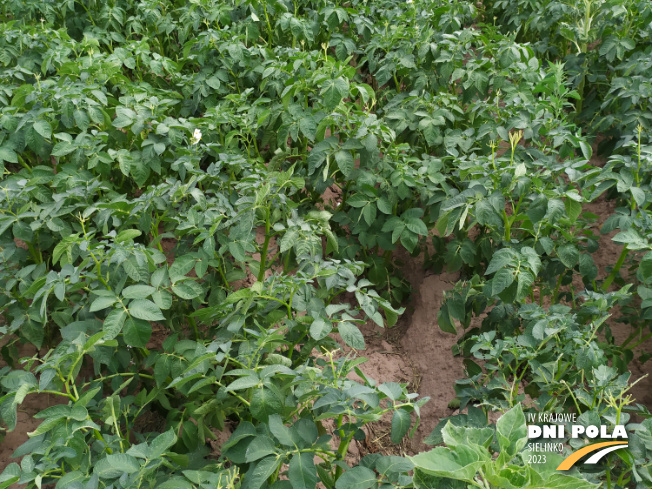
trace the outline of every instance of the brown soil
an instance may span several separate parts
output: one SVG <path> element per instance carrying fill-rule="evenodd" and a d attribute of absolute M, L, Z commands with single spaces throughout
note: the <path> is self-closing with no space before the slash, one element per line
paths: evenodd
<path fill-rule="evenodd" d="M 457 274 L 432 274 L 423 269 L 422 259 L 412 260 L 412 267 L 404 269 L 403 273 L 413 286 L 412 299 L 404 314 L 392 329 L 382 330 L 374 325 L 367 324 L 363 330 L 368 348 L 360 354 L 369 360 L 360 366 L 366 376 L 380 382 L 390 382 L 407 383 L 410 391 L 431 399 L 421 408 L 421 420 L 413 438 L 405 441 L 398 447 L 393 445 L 389 439 L 391 427 L 391 417 L 369 425 L 367 439 L 358 445 L 361 453 L 378 452 L 386 454 L 415 454 L 428 448 L 422 440 L 429 435 L 441 419 L 454 413 L 447 405 L 455 398 L 454 381 L 464 377 L 462 358 L 453 356 L 451 349 L 459 337 L 442 332 L 437 324 L 436 316 L 446 290 L 451 289 L 458 278 Z"/>

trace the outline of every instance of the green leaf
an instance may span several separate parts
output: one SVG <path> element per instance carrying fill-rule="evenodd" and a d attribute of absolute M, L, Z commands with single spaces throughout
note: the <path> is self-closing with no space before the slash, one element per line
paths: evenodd
<path fill-rule="evenodd" d="M 489 453 L 484 448 L 472 445 L 461 445 L 456 447 L 454 451 L 446 447 L 438 447 L 428 452 L 424 452 L 412 457 L 408 457 L 414 464 L 418 468 L 431 475 L 464 481 L 468 483 L 473 483 L 476 474 L 479 468 L 489 461 Z"/>
<path fill-rule="evenodd" d="M 146 299 L 136 299 L 129 304 L 129 312 L 133 317 L 149 321 L 161 321 L 165 319 L 165 317 L 158 306 L 151 301 Z"/>
<path fill-rule="evenodd" d="M 494 430 L 490 427 L 480 428 L 472 428 L 461 426 L 457 426 L 449 420 L 443 428 L 442 433 L 443 441 L 447 446 L 452 448 L 461 445 L 465 445 L 472 444 L 480 446 L 488 447 L 493 439 Z"/>
<path fill-rule="evenodd" d="M 447 332 L 453 334 L 457 334 L 456 329 L 449 312 L 448 307 L 445 302 L 437 313 L 437 318 L 438 324 L 440 328 L 443 332 Z"/>
<path fill-rule="evenodd" d="M 340 77 L 336 79 L 327 80 L 322 86 L 321 94 L 323 97 L 323 102 L 326 107 L 327 108 L 332 110 L 337 106 L 344 97 L 348 96 L 349 87 L 348 81 Z"/>
<path fill-rule="evenodd" d="M 169 430 L 159 435 L 151 442 L 148 454 L 150 459 L 153 460 L 157 459 L 159 457 L 175 443 L 177 439 L 173 429 L 169 429 Z"/>
<path fill-rule="evenodd" d="M 424 236 L 428 234 L 427 228 L 425 224 L 421 219 L 415 218 L 409 218 L 405 220 L 407 229 L 414 233 Z"/>
<path fill-rule="evenodd" d="M 446 478 L 437 477 L 419 470 L 417 468 L 414 472 L 413 480 L 414 488 L 417 489 L 468 489 L 469 486 L 463 481 Z"/>
<path fill-rule="evenodd" d="M 150 174 L 150 166 L 144 161 L 140 158 L 131 158 L 130 160 L 128 173 L 132 176 L 134 180 L 139 187 L 142 187 L 145 183 Z"/>
<path fill-rule="evenodd" d="M 33 431 L 26 434 L 31 438 L 41 435 L 50 431 L 60 424 L 63 424 L 66 420 L 62 417 L 55 418 L 51 418 L 47 419 L 43 422 Z"/>
<path fill-rule="evenodd" d="M 516 454 L 524 447 L 528 440 L 527 428 L 525 417 L 520 403 L 500 417 L 496 424 L 496 432 L 498 441 L 500 448 L 500 453 L 498 462 L 500 465 L 509 463 Z"/>
<path fill-rule="evenodd" d="M 110 479 L 119 477 L 125 474 L 130 474 L 139 470 L 140 466 L 136 458 L 127 454 L 119 453 L 117 454 L 110 454 L 96 463 L 94 467 L 94 473 L 98 475 L 101 479 Z"/>
<path fill-rule="evenodd" d="M 86 408 L 84 406 L 80 405 L 75 405 L 70 412 L 69 418 L 78 421 L 83 421 L 87 419 L 88 417 L 88 412 Z"/>
<path fill-rule="evenodd" d="M 20 480 L 21 470 L 20 466 L 17 463 L 13 462 L 8 465 L 2 473 L 0 477 L 0 489 L 5 489 L 12 486 L 15 483 Z"/>
<path fill-rule="evenodd" d="M 553 252 L 554 248 L 554 242 L 551 238 L 547 237 L 542 237 L 539 241 L 546 254 L 550 254 L 549 255 Z"/>
<path fill-rule="evenodd" d="M 586 160 L 590 160 L 592 156 L 592 149 L 590 145 L 585 142 L 585 141 L 581 140 L 579 143 L 583 155 Z"/>
<path fill-rule="evenodd" d="M 316 340 L 320 340 L 327 336 L 332 330 L 332 325 L 329 321 L 325 321 L 320 318 L 316 318 L 313 322 L 310 327 L 310 334 L 312 338 Z"/>
<path fill-rule="evenodd" d="M 228 385 L 226 391 L 233 391 L 245 389 L 257 386 L 260 382 L 258 375 L 254 372 L 250 373 L 252 374 L 237 379 Z"/>
<path fill-rule="evenodd" d="M 499 294 L 508 287 L 514 282 L 514 273 L 511 269 L 507 268 L 501 268 L 490 281 L 491 285 L 491 295 L 495 296 Z"/>
<path fill-rule="evenodd" d="M 378 386 L 378 390 L 379 390 L 385 394 L 393 401 L 397 401 L 402 395 L 403 391 L 399 383 L 393 382 L 387 382 L 389 383 L 384 383 Z"/>
<path fill-rule="evenodd" d="M 129 176 L 130 174 L 132 158 L 130 157 L 119 157 L 118 160 L 119 167 L 121 171 L 124 176 Z"/>
<path fill-rule="evenodd" d="M 560 260 L 567 268 L 572 268 L 578 263 L 579 259 L 579 250 L 572 244 L 567 244 L 562 246 L 557 249 L 557 253 Z"/>
<path fill-rule="evenodd" d="M 484 275 L 488 275 L 494 273 L 499 270 L 512 263 L 517 259 L 516 253 L 512 250 L 508 248 L 502 248 L 494 253 Z"/>
<path fill-rule="evenodd" d="M 517 277 L 517 285 L 516 300 L 521 301 L 530 294 L 531 288 L 534 282 L 535 278 L 533 274 L 526 270 L 521 270 Z"/>
<path fill-rule="evenodd" d="M 4 161 L 12 163 L 18 163 L 17 155 L 14 150 L 6 146 L 2 146 L 1 148 L 0 146 L 0 161 Z"/>
<path fill-rule="evenodd" d="M 555 224 L 560 218 L 564 216 L 565 212 L 565 207 L 563 202 L 559 199 L 549 199 L 546 216 L 550 224 Z"/>
<path fill-rule="evenodd" d="M 347 345 L 355 349 L 361 350 L 365 348 L 365 343 L 363 335 L 360 331 L 354 324 L 346 322 L 338 324 L 338 331 L 340 335 Z"/>
<path fill-rule="evenodd" d="M 281 462 L 281 459 L 275 456 L 271 456 L 263 459 L 258 463 L 252 471 L 247 473 L 246 482 L 242 487 L 245 489 L 258 489 L 265 484 L 266 480 L 274 473 Z"/>
<path fill-rule="evenodd" d="M 111 311 L 104 321 L 103 325 L 103 329 L 106 333 L 104 339 L 108 341 L 115 338 L 121 331 L 127 317 L 127 313 L 122 309 L 115 309 Z"/>
<path fill-rule="evenodd" d="M 582 209 L 582 204 L 569 198 L 564 201 L 566 212 L 570 220 L 574 222 L 578 218 L 581 213 Z"/>
<path fill-rule="evenodd" d="M 398 456 L 383 456 L 376 462 L 376 470 L 382 475 L 390 476 L 395 476 L 399 474 L 409 472 L 415 467 L 408 459 Z"/>
<path fill-rule="evenodd" d="M 172 476 L 161 483 L 157 485 L 157 489 L 194 489 L 195 487 L 189 481 L 184 478 L 180 476 Z"/>
<path fill-rule="evenodd" d="M 190 255 L 183 255 L 185 256 L 178 257 L 169 268 L 169 277 L 172 283 L 174 283 L 184 278 L 194 267 L 196 259 Z"/>
<path fill-rule="evenodd" d="M 129 299 L 144 299 L 150 296 L 150 295 L 157 290 L 152 286 L 141 284 L 126 287 L 122 292 L 122 297 Z"/>
<path fill-rule="evenodd" d="M 173 293 L 182 299 L 189 300 L 193 299 L 197 297 L 204 292 L 203 291 L 202 286 L 192 280 L 186 280 L 178 282 L 172 286 Z"/>
<path fill-rule="evenodd" d="M 46 120 L 40 119 L 34 123 L 33 128 L 39 135 L 46 139 L 50 138 L 52 134 L 52 130 L 50 124 Z"/>
<path fill-rule="evenodd" d="M 621 244 L 626 244 L 628 248 L 632 250 L 648 248 L 647 240 L 640 236 L 640 234 L 633 228 L 626 231 L 620 232 L 615 235 L 612 239 L 615 242 Z"/>
<path fill-rule="evenodd" d="M 542 483 L 529 486 L 528 489 L 547 489 L 551 488 L 558 489 L 596 489 L 600 487 L 585 480 L 580 479 L 574 476 L 564 474 L 554 473 L 544 480 Z"/>
<path fill-rule="evenodd" d="M 65 141 L 63 141 L 56 144 L 53 149 L 51 155 L 56 157 L 60 157 L 65 156 L 73 152 L 77 149 L 77 145 L 73 143 Z"/>
<path fill-rule="evenodd" d="M 388 197 L 381 197 L 377 202 L 378 209 L 385 214 L 390 215 L 394 214 L 393 213 L 393 208 L 392 203 L 386 198 Z"/>
<path fill-rule="evenodd" d="M 630 190 L 633 197 L 637 205 L 640 207 L 644 206 L 646 199 L 645 192 L 638 187 L 631 187 Z"/>
<path fill-rule="evenodd" d="M 128 241 L 133 241 L 133 239 L 142 235 L 141 231 L 133 229 L 129 229 L 121 231 L 116 237 L 115 240 L 117 243 Z"/>
<path fill-rule="evenodd" d="M 376 474 L 369 468 L 362 466 L 356 466 L 343 473 L 337 480 L 335 486 L 336 489 L 368 489 L 374 485 L 377 481 Z"/>
<path fill-rule="evenodd" d="M 282 400 L 273 390 L 263 387 L 263 388 L 255 390 L 251 399 L 250 409 L 252 416 L 262 422 L 266 422 L 269 416 L 272 414 L 280 413 L 283 408 Z"/>
<path fill-rule="evenodd" d="M 295 444 L 290 429 L 284 425 L 282 418 L 278 414 L 274 414 L 269 416 L 268 424 L 270 431 L 278 440 L 282 445 L 289 446 L 294 446 Z"/>
<path fill-rule="evenodd" d="M 338 166 L 344 177 L 348 177 L 352 172 L 354 168 L 354 161 L 353 157 L 349 151 L 340 150 L 336 152 L 334 156 Z"/>
<path fill-rule="evenodd" d="M 294 489 L 314 489 L 319 479 L 318 478 L 316 469 L 313 458 L 313 454 L 305 452 L 294 454 L 289 464 L 288 476 L 293 488 Z"/>
<path fill-rule="evenodd" d="M 400 443 L 409 430 L 411 423 L 411 419 L 410 414 L 406 411 L 402 409 L 398 409 L 394 411 L 391 423 L 391 438 L 392 442 L 396 444 Z"/>
<path fill-rule="evenodd" d="M 247 448 L 245 458 L 247 463 L 254 462 L 270 455 L 276 454 L 276 446 L 272 439 L 267 436 L 257 436 L 254 440 L 253 439 Z"/>
<path fill-rule="evenodd" d="M 649 252 L 643 256 L 639 263 L 639 268 L 638 272 L 645 281 L 649 280 L 650 277 L 652 277 L 652 252 Z"/>
<path fill-rule="evenodd" d="M 155 304 L 164 311 L 171 308 L 173 296 L 166 290 L 156 290 L 152 295 L 152 299 Z"/>
<path fill-rule="evenodd" d="M 123 338 L 126 344 L 135 348 L 145 348 L 150 339 L 152 332 L 152 328 L 149 322 L 140 319 L 128 318 L 125 323 L 123 333 Z"/>
<path fill-rule="evenodd" d="M 418 235 L 409 231 L 401 233 L 400 237 L 401 243 L 405 248 L 407 250 L 411 253 L 413 253 L 418 244 Z"/>
<path fill-rule="evenodd" d="M 150 282 L 153 287 L 158 287 L 162 285 L 167 282 L 168 278 L 168 274 L 167 267 L 162 267 L 157 269 L 152 273 Z"/>
<path fill-rule="evenodd" d="M 105 296 L 101 296 L 94 300 L 90 307 L 90 312 L 96 312 L 102 310 L 111 306 L 117 302 L 119 298 L 115 297 Z"/>

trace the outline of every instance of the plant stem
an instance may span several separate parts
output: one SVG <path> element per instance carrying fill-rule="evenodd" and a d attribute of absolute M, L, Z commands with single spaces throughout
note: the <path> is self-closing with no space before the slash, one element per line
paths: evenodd
<path fill-rule="evenodd" d="M 640 338 L 637 342 L 632 345 L 631 349 L 633 349 L 639 346 L 649 339 L 652 338 L 652 333 L 650 333 Z M 633 340 L 637 333 L 640 334 L 640 329 L 639 331 L 630 336 L 621 346 L 623 346 L 624 347 L 628 345 L 631 340 Z"/>
<path fill-rule="evenodd" d="M 74 402 L 78 401 L 77 400 L 73 395 L 56 391 L 48 390 L 39 390 L 38 393 L 43 393 L 56 395 L 66 397 L 73 401 Z"/>
<path fill-rule="evenodd" d="M 629 250 L 628 250 L 626 245 L 625 245 L 616 263 L 609 276 L 607 277 L 602 285 L 602 291 L 605 292 L 607 291 L 615 278 L 616 277 L 626 258 Z"/>
<path fill-rule="evenodd" d="M 505 223 L 505 241 L 509 242 L 510 240 L 511 242 L 511 221 L 509 217 L 506 212 L 507 211 L 503 211 Z"/>
<path fill-rule="evenodd" d="M 557 300 L 558 294 L 564 274 L 565 273 L 561 273 L 558 278 L 555 289 L 553 294 L 552 303 L 553 304 L 557 304 Z"/>
<path fill-rule="evenodd" d="M 199 340 L 199 334 L 197 324 L 194 318 L 190 316 L 187 317 L 189 323 L 192 327 L 194 331 L 196 341 L 197 340 Z"/>
<path fill-rule="evenodd" d="M 270 229 L 271 226 L 270 221 L 270 210 L 268 206 L 267 211 L 265 227 L 265 239 L 261 253 L 261 256 L 259 272 L 257 279 L 258 281 L 263 282 L 265 278 L 266 265 L 266 261 L 269 244 L 271 238 Z"/>
<path fill-rule="evenodd" d="M 18 160 L 21 165 L 22 166 L 26 169 L 27 169 L 29 173 L 32 173 L 32 169 L 31 168 L 24 160 L 20 155 L 17 155 Z"/>

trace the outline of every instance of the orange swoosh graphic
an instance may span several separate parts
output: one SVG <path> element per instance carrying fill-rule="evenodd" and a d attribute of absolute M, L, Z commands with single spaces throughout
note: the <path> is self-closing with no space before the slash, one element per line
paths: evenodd
<path fill-rule="evenodd" d="M 556 470 L 567 470 L 571 468 L 579 459 L 588 454 L 595 451 L 605 447 L 617 445 L 627 445 L 627 442 L 623 441 L 614 441 L 612 442 L 604 442 L 593 444 L 586 446 L 570 455 L 558 466 Z"/>

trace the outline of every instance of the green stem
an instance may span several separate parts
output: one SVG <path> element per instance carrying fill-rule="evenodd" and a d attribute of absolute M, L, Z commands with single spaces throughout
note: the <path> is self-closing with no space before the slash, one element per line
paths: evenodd
<path fill-rule="evenodd" d="M 507 242 L 511 241 L 511 220 L 507 215 L 506 211 L 503 211 L 505 223 L 505 233 L 504 237 Z"/>
<path fill-rule="evenodd" d="M 562 382 L 569 392 L 577 410 L 578 417 L 582 412 L 576 398 L 569 385 L 564 381 L 562 381 Z"/>
<path fill-rule="evenodd" d="M 111 414 L 113 418 L 113 425 L 116 432 L 116 434 L 119 438 L 119 443 L 121 452 L 124 453 L 123 436 L 118 425 L 117 420 L 117 416 L 114 407 L 113 401 L 112 400 L 109 404 L 111 409 Z"/>
<path fill-rule="evenodd" d="M 556 304 L 557 302 L 558 295 L 561 284 L 564 274 L 565 273 L 561 273 L 558 278 L 555 289 L 553 295 L 552 304 Z"/>
<path fill-rule="evenodd" d="M 632 345 L 630 349 L 633 349 L 639 346 L 645 342 L 649 339 L 652 338 L 652 333 L 650 333 L 645 336 L 641 337 L 637 342 Z M 628 345 L 631 340 L 633 340 L 635 336 L 641 332 L 637 332 L 629 337 L 621 346 L 625 347 L 626 346 Z"/>
<path fill-rule="evenodd" d="M 43 393 L 56 395 L 66 397 L 75 402 L 78 400 L 71 394 L 64 393 L 56 391 L 46 390 L 39 390 L 38 393 Z"/>
<path fill-rule="evenodd" d="M 222 268 L 222 260 L 220 260 L 218 264 L 218 270 L 223 282 L 226 289 L 229 290 L 230 288 L 230 286 L 228 281 Z"/>
<path fill-rule="evenodd" d="M 340 460 L 344 460 L 346 454 L 348 450 L 349 445 L 353 436 L 353 432 L 346 437 L 347 438 L 342 439 L 338 448 L 337 453 L 337 458 Z M 343 472 L 342 467 L 338 465 L 336 469 L 335 476 L 335 480 L 339 479 Z"/>
<path fill-rule="evenodd" d="M 252 140 L 256 153 L 257 156 L 260 156 L 260 152 L 258 147 L 256 137 L 251 130 L 249 132 L 251 136 Z"/>
<path fill-rule="evenodd" d="M 579 95 L 579 99 L 577 100 L 576 107 L 575 117 L 578 118 L 582 110 L 583 106 L 583 95 L 585 83 L 585 65 L 586 61 L 585 60 L 581 67 L 582 71 L 580 82 L 578 86 L 578 90 L 577 91 Z"/>
<path fill-rule="evenodd" d="M 619 271 L 623 264 L 627 256 L 628 252 L 627 246 L 625 245 L 615 265 L 610 274 L 607 278 L 602 285 L 602 291 L 605 292 L 607 291 L 615 278 L 618 275 Z"/>
<path fill-rule="evenodd" d="M 269 244 L 271 238 L 270 229 L 271 225 L 270 220 L 270 210 L 271 209 L 267 208 L 266 222 L 265 227 L 265 239 L 261 253 L 260 268 L 259 267 L 258 281 L 263 282 L 265 278 L 266 265 L 266 261 Z"/>
<path fill-rule="evenodd" d="M 263 4 L 264 12 L 268 30 L 268 43 L 270 46 L 272 42 L 273 32 L 273 31 L 269 18 L 266 5 L 266 2 L 263 2 Z"/>
<path fill-rule="evenodd" d="M 123 372 L 115 374 L 98 378 L 86 383 L 81 386 L 82 389 L 87 386 L 94 382 L 102 382 L 115 377 L 136 376 L 149 379 L 154 381 L 154 377 L 152 375 L 146 374 L 139 372 Z M 38 391 L 41 392 L 47 392 L 45 391 Z"/>
<path fill-rule="evenodd" d="M 32 257 L 35 263 L 38 264 L 42 263 L 42 258 L 41 251 L 36 249 L 31 243 L 26 243 L 28 247 L 28 251 L 29 253 Z"/>
<path fill-rule="evenodd" d="M 21 165 L 22 166 L 26 169 L 27 169 L 29 173 L 32 173 L 32 169 L 31 168 L 24 160 L 20 155 L 17 155 L 18 160 Z"/>
<path fill-rule="evenodd" d="M 490 486 L 487 480 L 486 481 L 486 476 L 483 471 L 482 468 L 479 468 L 479 473 L 481 478 L 482 484 L 476 483 L 477 485 L 483 489 L 490 489 Z"/>
<path fill-rule="evenodd" d="M 187 317 L 189 323 L 192 327 L 195 335 L 195 339 L 198 340 L 199 340 L 199 334 L 197 324 L 193 317 L 189 316 Z"/>
<path fill-rule="evenodd" d="M 98 441 L 104 442 L 105 448 L 108 454 L 112 454 L 113 450 L 109 447 L 107 442 L 104 439 L 101 433 L 96 429 L 93 430 L 94 436 Z"/>

